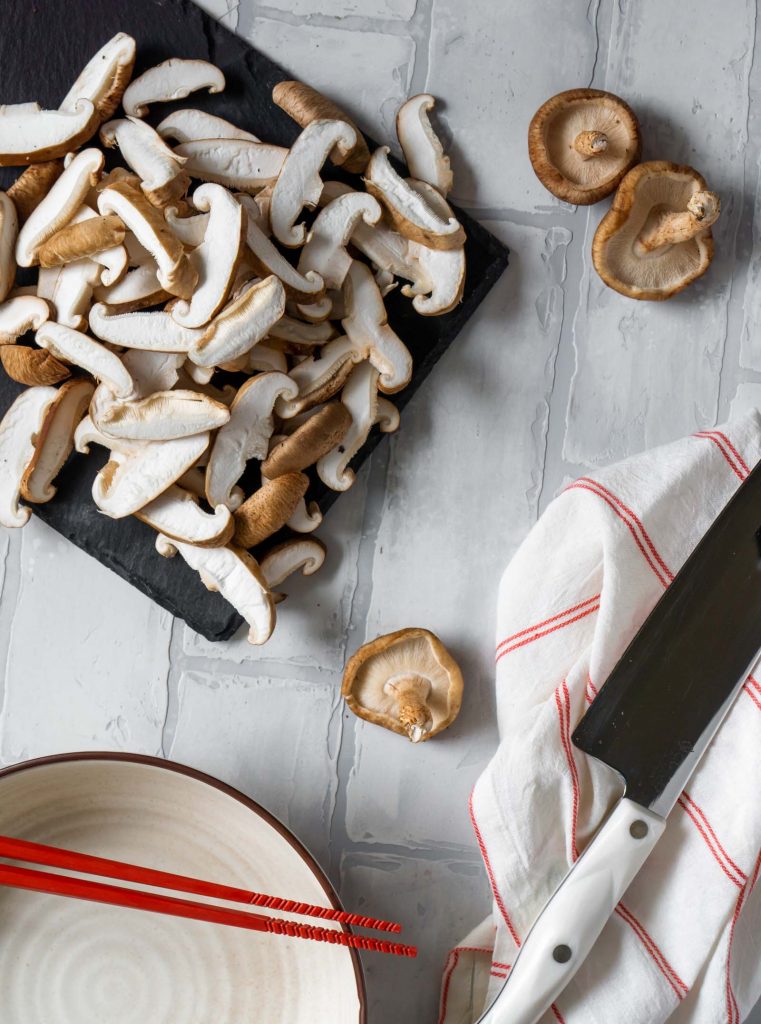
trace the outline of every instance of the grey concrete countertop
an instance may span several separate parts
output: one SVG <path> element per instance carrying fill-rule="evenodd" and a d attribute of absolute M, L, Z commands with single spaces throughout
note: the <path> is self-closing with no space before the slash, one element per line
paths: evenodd
<path fill-rule="evenodd" d="M 425 90 L 437 94 L 455 172 L 455 198 L 512 248 L 511 267 L 405 411 L 400 432 L 379 449 L 320 529 L 330 554 L 324 573 L 291 589 L 275 637 L 264 649 L 251 648 L 242 636 L 218 646 L 202 639 L 33 518 L 26 530 L 0 533 L 0 664 L 4 665 L 0 742 L 2 764 L 65 749 L 105 748 L 165 755 L 216 775 L 257 799 L 294 829 L 327 869 L 348 907 L 402 919 L 421 948 L 419 960 L 402 964 L 377 956 L 366 959 L 371 1024 L 435 1022 L 445 952 L 489 911 L 489 891 L 468 818 L 467 795 L 496 745 L 492 692 L 495 596 L 500 572 L 540 512 L 564 481 L 635 451 L 712 425 L 761 397 L 760 185 L 761 62 L 755 61 L 756 13 L 754 0 L 724 0 L 720 19 L 712 0 L 600 0 L 269 0 L 203 0 L 209 10 L 296 75 L 329 92 L 378 139 L 394 141 L 394 113 L 404 97 Z M 723 198 L 714 265 L 704 279 L 671 303 L 635 303 L 605 289 L 590 263 L 590 239 L 607 204 L 577 209 L 553 200 L 534 177 L 526 153 L 526 125 L 540 102 L 561 89 L 591 85 L 615 91 L 632 103 L 643 123 L 646 156 L 694 164 Z M 344 660 L 366 639 L 411 624 L 430 627 L 449 644 L 465 673 L 466 697 L 459 721 L 441 739 L 417 748 L 346 713 L 338 693 Z"/>

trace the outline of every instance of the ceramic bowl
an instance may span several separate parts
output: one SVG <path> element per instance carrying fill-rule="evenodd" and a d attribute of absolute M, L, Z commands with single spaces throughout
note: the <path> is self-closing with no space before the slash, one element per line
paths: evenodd
<path fill-rule="evenodd" d="M 283 1024 L 364 1024 L 365 999 L 358 958 L 348 948 L 258 933 L 34 893 L 0 889 L 0 985 L 3 1024 Z M 327 906 L 339 906 L 335 895 L 322 872 L 297 840 L 262 808 L 220 782 L 170 762 L 128 755 L 78 754 L 32 761 L 0 771 L 0 833 Z"/>

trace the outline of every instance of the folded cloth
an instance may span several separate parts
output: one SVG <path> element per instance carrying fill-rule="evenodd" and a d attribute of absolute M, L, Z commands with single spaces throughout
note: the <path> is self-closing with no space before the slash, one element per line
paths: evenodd
<path fill-rule="evenodd" d="M 474 787 L 470 813 L 494 898 L 493 915 L 449 954 L 444 976 L 439 1024 L 471 1024 L 496 995 L 531 924 L 621 794 L 614 774 L 573 747 L 569 736 L 624 649 L 708 527 L 761 456 L 761 416 L 756 412 L 740 421 L 664 446 L 572 483 L 553 501 L 506 569 L 499 592 L 496 691 L 500 744 L 492 762 Z M 761 677 L 752 674 L 670 817 L 665 834 L 605 928 L 588 959 L 541 1024 L 740 1024 L 761 994 L 761 884 L 754 890 L 761 866 Z"/>

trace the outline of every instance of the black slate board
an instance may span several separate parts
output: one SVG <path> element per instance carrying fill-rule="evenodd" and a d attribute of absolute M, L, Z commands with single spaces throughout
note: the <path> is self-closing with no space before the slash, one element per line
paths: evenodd
<path fill-rule="evenodd" d="M 0 103 L 36 100 L 46 107 L 56 108 L 85 62 L 115 33 L 122 30 L 136 37 L 138 54 L 135 75 L 167 57 L 204 58 L 224 69 L 227 89 L 216 97 L 200 93 L 176 104 L 157 104 L 151 113 L 154 124 L 172 109 L 189 105 L 205 108 L 276 144 L 290 145 L 300 129 L 270 100 L 273 85 L 292 76 L 186 0 L 6 0 L 4 8 L 6 30 L 0 36 Z M 48 504 L 35 506 L 34 511 L 44 521 L 210 640 L 228 639 L 243 621 L 219 595 L 208 592 L 179 556 L 169 561 L 158 556 L 154 548 L 155 532 L 134 518 L 114 522 L 98 512 L 91 498 L 92 479 L 107 457 L 95 448 L 89 457 L 73 456 L 58 477 L 58 495 Z M 390 324 L 407 344 L 415 361 L 412 383 L 392 400 L 402 409 L 507 266 L 508 250 L 462 211 L 457 212 L 469 236 L 466 246 L 468 272 L 463 302 L 451 314 L 435 318 L 419 317 L 398 290 L 387 297 Z M 23 389 L 0 373 L 0 416 Z M 324 512 L 337 496 L 316 480 L 310 491 Z M 368 456 L 382 435 L 375 431 L 356 458 L 355 467 Z M 6 188 L 19 171 L 0 167 L 0 187 Z M 343 60 L 340 50 L 324 59 Z"/>

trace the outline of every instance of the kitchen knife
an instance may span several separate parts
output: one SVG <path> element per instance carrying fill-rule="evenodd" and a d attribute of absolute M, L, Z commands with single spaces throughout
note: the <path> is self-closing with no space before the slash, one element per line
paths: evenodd
<path fill-rule="evenodd" d="M 625 794 L 568 873 L 527 934 L 501 992 L 480 1020 L 481 1024 L 535 1024 L 578 970 L 618 903 L 666 828 L 666 819 L 746 679 L 761 647 L 761 462 L 716 519 L 623 654 L 573 734 L 575 746 L 612 768 L 623 780 Z"/>

